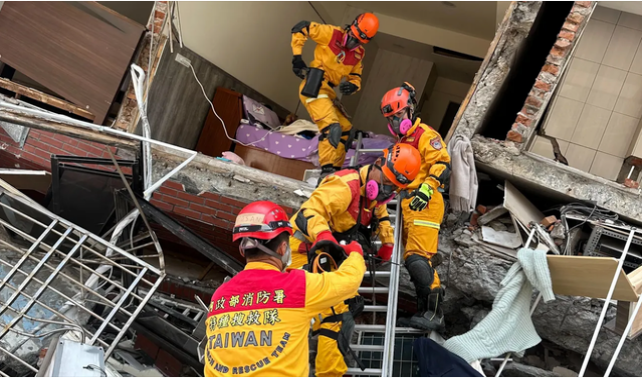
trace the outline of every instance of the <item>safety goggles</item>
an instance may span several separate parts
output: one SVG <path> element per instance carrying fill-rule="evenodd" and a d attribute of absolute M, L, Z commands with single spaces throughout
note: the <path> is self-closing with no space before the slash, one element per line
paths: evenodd
<path fill-rule="evenodd" d="M 260 232 L 271 232 L 284 227 L 292 228 L 290 222 L 286 221 L 274 221 L 267 224 L 255 225 L 241 225 L 233 228 L 233 233 Z"/>
<path fill-rule="evenodd" d="M 361 30 L 359 27 L 357 20 L 356 19 L 353 23 L 353 25 L 358 32 L 358 37 L 363 40 L 370 41 L 371 38 L 369 37 L 363 32 Z"/>
<path fill-rule="evenodd" d="M 240 251 L 244 256 L 246 250 L 251 249 L 258 249 L 267 254 L 274 257 L 281 258 L 281 256 L 275 252 L 271 250 L 262 244 L 262 242 L 256 239 L 250 238 L 243 238 L 239 246 Z"/>

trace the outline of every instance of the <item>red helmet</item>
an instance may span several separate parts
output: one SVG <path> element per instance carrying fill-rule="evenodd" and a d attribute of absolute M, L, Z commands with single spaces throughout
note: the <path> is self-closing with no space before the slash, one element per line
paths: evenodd
<path fill-rule="evenodd" d="M 367 43 L 374 37 L 378 30 L 379 26 L 379 21 L 377 17 L 372 13 L 362 13 L 356 17 L 356 18 L 350 26 L 350 30 L 357 40 L 363 44 Z"/>
<path fill-rule="evenodd" d="M 291 235 L 293 234 L 292 227 L 285 211 L 278 205 L 270 201 L 258 201 L 246 205 L 239 213 L 236 219 L 233 231 L 233 241 L 246 237 L 263 240 L 269 240 L 273 239 L 283 232 L 287 232 Z"/>
<path fill-rule="evenodd" d="M 415 88 L 406 82 L 402 86 L 389 90 L 383 97 L 381 101 L 381 111 L 384 117 L 389 117 L 404 109 L 415 106 Z"/>

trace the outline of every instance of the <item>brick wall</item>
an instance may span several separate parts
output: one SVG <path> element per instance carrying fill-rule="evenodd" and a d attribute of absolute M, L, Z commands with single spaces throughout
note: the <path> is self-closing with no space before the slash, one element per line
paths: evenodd
<path fill-rule="evenodd" d="M 183 185 L 177 182 L 168 181 L 153 194 L 151 203 L 193 231 L 238 260 L 243 261 L 238 252 L 238 243 L 232 243 L 232 231 L 237 214 L 247 204 L 215 193 L 206 192 L 198 193 L 189 193 Z M 50 158 L 51 154 L 74 156 L 110 158 L 103 144 L 87 142 L 57 134 L 31 129 L 23 149 L 16 143 L 0 127 L 0 167 L 9 168 L 44 170 L 50 171 Z M 154 226 L 155 231 L 160 239 L 186 246 L 182 241 L 160 226 Z M 288 214 L 293 214 L 292 208 L 283 207 Z M 95 166 L 94 168 L 109 169 L 105 167 Z M 115 147 L 110 147 L 114 153 Z"/>
<path fill-rule="evenodd" d="M 0 167 L 7 168 L 34 169 L 51 171 L 51 163 L 50 159 L 52 154 L 74 156 L 101 158 L 109 158 L 109 154 L 106 150 L 107 146 L 98 143 L 88 142 L 72 138 L 59 134 L 31 129 L 23 147 L 22 148 L 8 136 L 4 130 L 0 128 Z M 107 147 L 111 149 L 112 153 L 116 153 L 116 147 Z"/>
<path fill-rule="evenodd" d="M 587 1 L 576 1 L 566 19 L 554 45 L 551 50 L 528 96 L 522 109 L 518 114 L 512 128 L 507 134 L 506 139 L 521 144 L 529 140 L 539 122 L 555 88 L 562 76 L 562 72 L 574 46 L 578 40 L 578 35 L 582 32 L 591 13 L 595 2 Z"/>

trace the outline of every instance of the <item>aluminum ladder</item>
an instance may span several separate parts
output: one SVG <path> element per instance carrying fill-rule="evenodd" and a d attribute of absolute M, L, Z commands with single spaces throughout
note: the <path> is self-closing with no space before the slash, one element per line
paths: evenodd
<path fill-rule="evenodd" d="M 386 313 L 385 325 L 377 324 L 356 324 L 355 332 L 384 333 L 384 345 L 351 344 L 351 348 L 357 353 L 362 352 L 382 352 L 382 369 L 368 368 L 363 371 L 359 368 L 349 368 L 346 374 L 356 376 L 374 376 L 389 377 L 393 376 L 394 351 L 396 334 L 408 333 L 419 334 L 425 334 L 427 332 L 413 328 L 396 327 L 397 315 L 398 291 L 400 271 L 400 266 L 402 259 L 402 247 L 401 239 L 402 235 L 401 201 L 395 200 L 396 214 L 390 214 L 391 219 L 394 220 L 394 238 L 395 242 L 389 271 L 374 271 L 376 277 L 372 277 L 372 272 L 367 270 L 364 278 L 370 278 L 364 282 L 358 291 L 361 295 L 376 294 L 388 294 L 388 305 L 366 305 L 363 313 Z M 371 282 L 375 286 L 375 278 L 389 278 L 389 287 L 378 287 L 364 286 L 365 282 Z M 360 336 L 357 340 L 363 340 Z"/>

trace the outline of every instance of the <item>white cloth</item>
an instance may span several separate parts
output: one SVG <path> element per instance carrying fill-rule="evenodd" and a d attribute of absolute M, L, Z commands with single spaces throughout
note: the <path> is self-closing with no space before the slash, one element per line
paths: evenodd
<path fill-rule="evenodd" d="M 287 126 L 284 126 L 277 130 L 280 133 L 288 135 L 295 135 L 301 132 L 306 131 L 310 131 L 314 133 L 318 133 L 319 131 L 318 126 L 312 122 L 304 119 L 299 119 Z"/>
<path fill-rule="evenodd" d="M 471 213 L 475 208 L 477 199 L 478 187 L 478 182 L 474 159 L 473 150 L 469 139 L 465 136 L 456 134 L 450 140 L 447 147 L 451 160 L 452 173 L 451 174 L 449 194 L 450 205 L 454 212 L 462 212 Z"/>
<path fill-rule="evenodd" d="M 443 346 L 450 351 L 458 355 L 469 363 L 476 360 L 503 355 L 507 352 L 511 352 L 521 355 L 523 351 L 538 344 L 541 340 L 531 320 L 530 306 L 534 286 L 540 292 L 545 303 L 555 299 L 552 287 L 552 283 L 545 251 L 522 248 L 517 253 L 517 261 L 509 270 L 501 283 L 490 313 L 469 332 L 447 339 Z"/>

